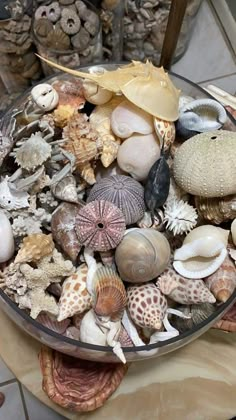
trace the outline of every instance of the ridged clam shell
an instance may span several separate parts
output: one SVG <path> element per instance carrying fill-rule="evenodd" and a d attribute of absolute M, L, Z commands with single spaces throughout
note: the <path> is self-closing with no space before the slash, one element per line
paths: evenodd
<path fill-rule="evenodd" d="M 207 220 L 215 224 L 219 224 L 235 218 L 236 216 L 236 195 L 232 195 L 219 198 L 211 198 L 199 197 L 195 196 L 195 205 L 197 209 L 199 216 L 206 220 Z"/>
<path fill-rule="evenodd" d="M 14 186 L 13 184 L 9 183 L 7 177 L 5 177 L 0 183 L 0 207 L 7 210 L 16 210 L 24 208 L 29 207 L 29 205 L 28 201 L 29 195 L 27 192 L 23 191 L 17 191 Z"/>
<path fill-rule="evenodd" d="M 122 279 L 122 280 L 134 283 L 141 283 L 149 281 L 155 278 L 163 272 L 167 266 L 170 256 L 170 247 L 166 238 L 159 232 L 151 228 L 143 229 L 137 229 L 128 231 L 117 248 L 115 254 L 115 258 L 119 273 Z"/>
<path fill-rule="evenodd" d="M 184 190 L 194 195 L 206 197 L 221 197 L 233 194 L 236 194 L 236 167 L 235 163 L 236 149 L 236 133 L 224 130 L 220 131 L 215 131 L 199 134 L 184 142 L 177 150 L 174 156 L 173 171 L 176 183 Z"/>
<path fill-rule="evenodd" d="M 213 274 L 205 279 L 206 280 L 206 284 L 217 300 L 221 302 L 225 302 L 231 296 L 235 289 L 236 285 L 236 268 L 234 264 L 228 256 L 227 256 L 222 264 L 218 270 Z"/>
<path fill-rule="evenodd" d="M 112 268 L 106 267 L 102 267 L 97 270 L 94 278 L 95 286 L 95 301 L 93 305 L 94 310 L 97 315 L 100 316 L 110 317 L 113 322 L 121 318 L 125 307 L 127 302 L 126 291 L 124 285 L 122 281 L 118 275 Z"/>
<path fill-rule="evenodd" d="M 223 317 L 223 318 L 216 323 L 213 327 L 214 328 L 223 329 L 221 330 L 232 332 L 236 332 L 236 305 L 234 304 L 230 309 Z"/>
<path fill-rule="evenodd" d="M 50 145 L 43 139 L 40 132 L 32 134 L 30 138 L 16 151 L 16 155 L 15 159 L 18 165 L 22 168 L 28 170 L 33 170 L 44 163 L 51 155 L 52 149 Z"/>
<path fill-rule="evenodd" d="M 192 280 L 193 279 L 188 279 L 178 275 L 173 269 L 167 268 L 161 276 L 157 280 L 156 284 L 163 294 L 166 295 L 176 302 L 183 304 L 195 304 L 207 302 L 210 303 L 215 303 L 216 299 L 206 286 L 203 280 L 198 279 Z"/>
<path fill-rule="evenodd" d="M 97 251 L 106 251 L 115 248 L 121 240 L 125 231 L 125 222 L 124 217 L 120 209 L 113 204 L 103 200 L 93 201 L 89 203 L 80 210 L 76 217 L 76 230 L 80 244 Z"/>
<path fill-rule="evenodd" d="M 59 199 L 65 201 L 67 201 L 73 203 L 78 203 L 78 199 L 76 186 L 76 182 L 75 178 L 71 175 L 68 175 L 57 183 L 51 186 L 51 190 L 54 196 Z"/>
<path fill-rule="evenodd" d="M 64 334 L 67 328 L 70 324 L 70 320 L 68 319 L 63 320 L 65 321 L 59 322 L 57 320 L 54 316 L 41 312 L 36 319 L 36 321 L 40 323 L 46 327 L 59 334 Z"/>
<path fill-rule="evenodd" d="M 55 50 L 63 51 L 64 50 L 68 50 L 70 46 L 70 39 L 68 35 L 64 33 L 61 29 L 57 28 L 55 28 L 49 32 L 46 38 L 46 43 L 47 47 L 50 47 L 54 49 Z"/>
<path fill-rule="evenodd" d="M 195 326 L 206 320 L 209 317 L 215 312 L 216 308 L 213 304 L 207 303 L 203 303 L 199 304 L 195 304 L 190 306 L 181 306 L 177 308 L 184 314 L 188 316 L 190 315 L 192 317 L 188 319 L 179 317 L 174 317 L 172 320 L 172 324 L 177 328 L 180 333 L 187 331 L 191 329 Z"/>
<path fill-rule="evenodd" d="M 81 248 L 81 246 L 79 243 L 75 229 L 75 217 L 79 210 L 81 206 L 75 204 L 67 203 L 62 203 L 55 211 L 52 215 L 51 224 L 51 228 L 53 237 L 55 241 L 71 259 L 72 261 L 76 261 Z"/>
<path fill-rule="evenodd" d="M 143 217 L 145 209 L 144 196 L 144 189 L 142 185 L 137 181 L 127 176 L 121 175 L 113 175 L 115 176 L 106 177 L 102 179 L 94 185 L 89 194 L 88 201 L 89 202 L 96 200 L 105 200 L 110 202 L 116 205 L 121 210 L 124 215 L 126 224 L 129 225 L 135 223 Z"/>
<path fill-rule="evenodd" d="M 15 263 L 35 262 L 40 260 L 44 257 L 53 253 L 54 245 L 51 234 L 47 235 L 39 233 L 35 233 L 37 234 L 32 234 L 24 238 L 20 246 L 20 249 L 15 259 Z"/>
<path fill-rule="evenodd" d="M 159 330 L 162 326 L 162 321 L 165 315 L 167 308 L 167 303 L 166 299 L 162 294 L 158 288 L 153 284 L 147 284 L 145 285 L 141 285 L 128 287 L 127 292 L 127 304 L 130 315 L 135 324 L 141 327 L 155 329 Z"/>

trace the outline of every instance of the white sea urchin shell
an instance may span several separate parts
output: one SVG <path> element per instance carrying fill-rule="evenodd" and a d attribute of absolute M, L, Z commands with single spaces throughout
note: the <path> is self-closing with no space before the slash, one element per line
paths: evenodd
<path fill-rule="evenodd" d="M 190 205 L 182 200 L 173 199 L 167 203 L 164 207 L 164 221 L 168 230 L 173 231 L 173 235 L 177 235 L 189 232 L 196 225 L 198 216 L 196 210 Z"/>

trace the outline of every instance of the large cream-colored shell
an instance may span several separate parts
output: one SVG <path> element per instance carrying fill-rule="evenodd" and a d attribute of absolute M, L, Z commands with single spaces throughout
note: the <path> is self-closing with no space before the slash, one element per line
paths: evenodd
<path fill-rule="evenodd" d="M 184 142 L 177 150 L 174 156 L 174 161 L 173 168 L 175 180 L 180 187 L 191 194 L 206 197 L 221 197 L 236 193 L 236 167 L 235 163 L 236 149 L 236 133 L 224 130 L 203 133 L 199 134 Z"/>
<path fill-rule="evenodd" d="M 195 199 L 195 205 L 197 209 L 199 216 L 206 220 L 214 223 L 215 224 L 219 224 L 226 221 L 234 219 L 236 216 L 236 195 L 230 195 L 230 196 L 211 198 L 200 197 L 196 196 Z"/>
<path fill-rule="evenodd" d="M 5 262 L 7 261 L 13 256 L 15 248 L 14 241 L 12 226 L 7 217 L 3 211 L 0 211 L 0 260 L 0 264 Z"/>
<path fill-rule="evenodd" d="M 24 238 L 19 251 L 15 259 L 15 263 L 23 263 L 32 261 L 35 262 L 40 260 L 44 257 L 53 253 L 54 245 L 52 238 L 52 235 L 47 235 L 39 233 L 40 234 L 32 234 Z"/>
<path fill-rule="evenodd" d="M 117 248 L 115 254 L 115 258 L 119 273 L 123 281 L 124 280 L 133 283 L 143 283 L 152 280 L 164 271 L 168 264 L 170 256 L 170 247 L 166 238 L 159 232 L 150 228 L 145 229 L 137 229 L 128 231 Z"/>
<path fill-rule="evenodd" d="M 212 225 L 204 225 L 197 227 L 190 232 L 186 237 L 184 240 L 183 244 L 187 244 L 193 242 L 193 241 L 198 239 L 203 238 L 207 241 L 207 238 L 212 238 L 216 241 L 221 241 L 225 246 L 226 247 L 228 243 L 229 230 L 223 229 L 219 227 L 216 227 Z"/>

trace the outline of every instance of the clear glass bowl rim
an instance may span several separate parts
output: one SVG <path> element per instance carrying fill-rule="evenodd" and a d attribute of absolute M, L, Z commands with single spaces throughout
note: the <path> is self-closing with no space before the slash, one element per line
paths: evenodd
<path fill-rule="evenodd" d="M 25 312 L 21 309 L 0 289 L 0 296 L 16 313 L 18 315 L 37 329 L 57 340 L 74 346 L 80 348 L 102 352 L 113 352 L 112 348 L 107 346 L 100 346 L 79 341 L 80 340 L 75 340 L 58 333 L 46 327 L 32 318 Z M 124 353 L 128 353 L 144 351 L 148 351 L 166 346 L 167 345 L 174 344 L 183 339 L 193 335 L 199 330 L 205 327 L 209 323 L 210 323 L 228 308 L 230 308 L 236 300 L 236 288 L 235 290 L 228 300 L 224 303 L 219 305 L 219 308 L 211 315 L 208 318 L 187 331 L 178 335 L 178 336 L 164 341 L 160 341 L 156 343 L 142 346 L 124 347 L 122 348 Z M 173 72 L 169 71 L 170 76 L 174 76 L 175 78 L 180 79 L 189 84 L 202 93 L 211 99 L 215 99 L 202 88 L 190 80 Z M 116 63 L 102 63 L 96 64 L 96 66 L 100 66 L 109 67 L 109 64 L 112 67 L 117 65 L 127 64 L 127 62 L 122 62 Z M 40 83 L 43 83 L 62 75 L 64 73 L 56 73 L 41 80 Z M 19 99 L 25 97 L 30 94 L 32 88 L 31 87 L 17 98 Z M 0 122 L 4 119 L 4 117 L 14 106 L 12 105 L 7 108 L 2 116 L 1 115 Z M 235 120 L 230 113 L 227 112 L 228 118 L 236 125 Z M 92 66 L 82 66 L 76 68 L 80 69 L 87 69 Z"/>

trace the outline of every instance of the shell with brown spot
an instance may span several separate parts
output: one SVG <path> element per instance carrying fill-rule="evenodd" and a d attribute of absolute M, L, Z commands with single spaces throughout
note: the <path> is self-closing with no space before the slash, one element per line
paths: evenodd
<path fill-rule="evenodd" d="M 35 233 L 37 234 L 32 234 L 24 238 L 21 244 L 20 249 L 15 259 L 15 263 L 25 263 L 33 261 L 34 262 L 41 260 L 45 256 L 52 254 L 54 247 L 53 239 L 51 234 L 48 235 L 40 233 Z"/>

